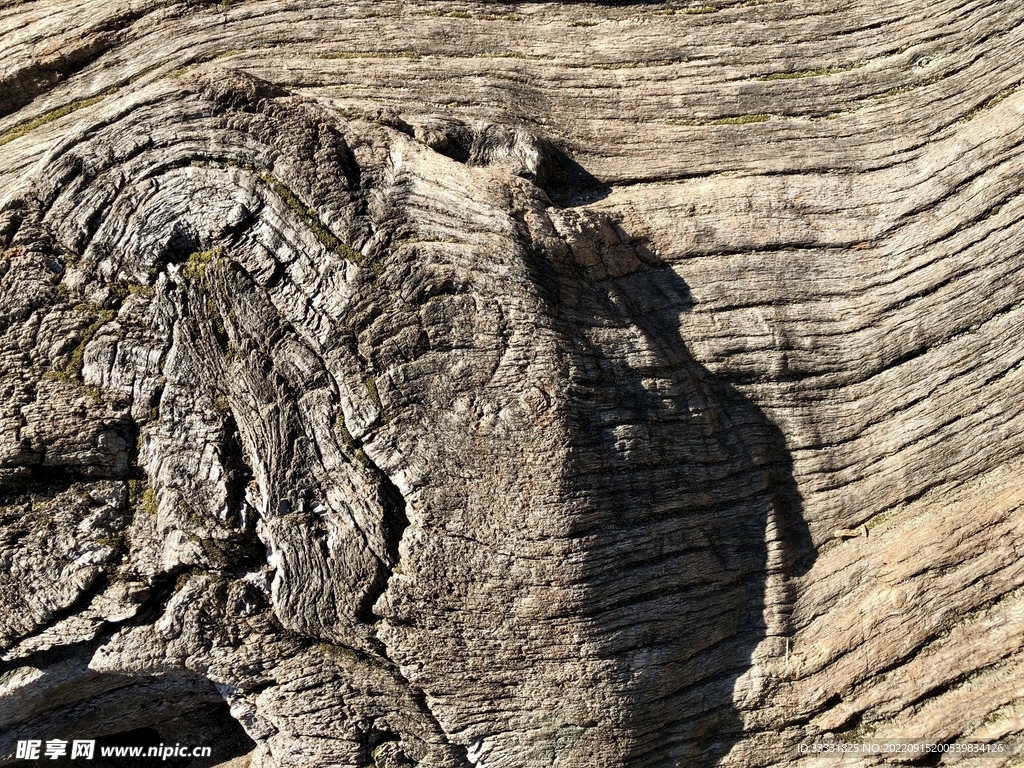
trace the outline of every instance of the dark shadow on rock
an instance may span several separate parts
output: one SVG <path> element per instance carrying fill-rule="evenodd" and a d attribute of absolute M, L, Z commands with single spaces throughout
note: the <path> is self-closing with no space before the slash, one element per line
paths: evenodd
<path fill-rule="evenodd" d="M 772 632 L 785 634 L 791 576 L 807 571 L 815 556 L 783 434 L 748 397 L 692 357 L 680 332 L 680 317 L 694 305 L 686 282 L 614 223 L 604 222 L 636 258 L 605 254 L 596 267 L 574 264 L 561 279 L 557 299 L 573 348 L 574 380 L 574 494 L 584 510 L 578 531 L 589 598 L 583 610 L 599 630 L 602 657 L 616 670 L 616 694 L 623 708 L 617 723 L 626 745 L 620 765 L 632 768 L 716 765 L 743 735 L 743 719 L 733 700 L 736 681 L 751 665 L 753 652 L 769 631 L 765 608 L 769 570 L 778 574 Z"/>
<path fill-rule="evenodd" d="M 569 208 L 596 202 L 605 198 L 610 194 L 611 187 L 598 179 L 591 174 L 560 147 L 550 142 L 544 141 L 541 148 L 545 155 L 543 166 L 544 172 L 536 182 L 547 193 L 552 202 L 563 208 Z"/>

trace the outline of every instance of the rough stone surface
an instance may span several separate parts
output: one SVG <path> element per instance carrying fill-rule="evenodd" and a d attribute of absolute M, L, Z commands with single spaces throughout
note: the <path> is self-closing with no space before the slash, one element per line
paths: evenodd
<path fill-rule="evenodd" d="M 714 4 L 82 0 L 0 2 L 0 757 L 25 738 L 137 738 L 216 746 L 214 758 L 181 766 L 441 768 L 642 768 L 813 764 L 794 745 L 826 735 L 1020 742 L 1024 736 L 1024 66 L 1024 7 L 1019 2 L 715 0 Z"/>

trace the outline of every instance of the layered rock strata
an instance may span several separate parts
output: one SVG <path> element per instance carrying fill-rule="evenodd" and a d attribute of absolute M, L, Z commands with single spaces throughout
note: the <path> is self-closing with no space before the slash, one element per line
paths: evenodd
<path fill-rule="evenodd" d="M 136 738 L 218 745 L 209 766 L 244 754 L 252 766 L 764 766 L 807 762 L 795 745 L 817 738 L 903 737 L 1016 743 L 1024 729 L 1022 551 L 1022 114 L 1021 14 L 1017 4 L 725 2 L 714 5 L 538 3 L 87 3 L 76 6 L 33 0 L 0 9 L 0 517 L 0 755 L 27 738 Z"/>

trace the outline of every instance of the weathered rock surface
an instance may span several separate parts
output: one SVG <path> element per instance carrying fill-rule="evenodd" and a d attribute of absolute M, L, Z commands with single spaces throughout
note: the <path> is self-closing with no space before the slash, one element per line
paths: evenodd
<path fill-rule="evenodd" d="M 211 765 L 494 768 L 779 765 L 804 762 L 794 745 L 826 734 L 1018 742 L 1024 733 L 1024 335 L 1024 39 L 1020 3 L 727 1 L 714 4 L 181 2 L 25 0 L 0 9 L 0 756 L 24 738 L 134 738 L 215 746 Z"/>

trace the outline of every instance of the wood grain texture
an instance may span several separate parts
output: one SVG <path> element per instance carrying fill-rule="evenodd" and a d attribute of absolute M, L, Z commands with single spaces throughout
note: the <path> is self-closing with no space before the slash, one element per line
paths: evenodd
<path fill-rule="evenodd" d="M 1024 490 L 1024 195 L 1024 6 L 1014 3 L 752 0 L 682 3 L 185 2 L 28 0 L 0 6 L 0 558 L 2 562 L 0 754 L 37 732 L 98 737 L 166 722 L 161 739 L 221 739 L 226 760 L 253 749 L 251 766 L 643 767 L 816 764 L 795 746 L 824 736 L 1020 742 L 1024 729 Z M 210 709 L 202 724 L 184 717 L 191 699 Z"/>

